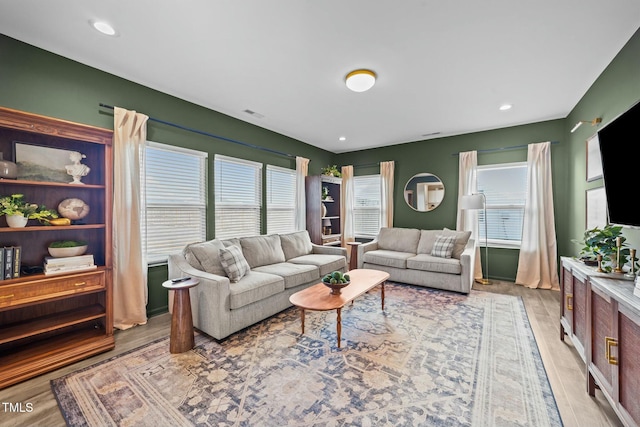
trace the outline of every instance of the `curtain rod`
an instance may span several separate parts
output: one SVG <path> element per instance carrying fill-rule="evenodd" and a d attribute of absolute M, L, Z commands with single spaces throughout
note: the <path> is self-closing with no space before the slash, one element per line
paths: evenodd
<path fill-rule="evenodd" d="M 500 151 L 504 151 L 520 149 L 527 148 L 529 144 L 526 144 L 522 145 L 514 146 L 495 148 L 489 149 L 475 150 L 479 153 L 484 153 Z M 459 156 L 460 152 L 456 153 L 452 153 L 452 156 Z M 557 144 L 560 142 L 558 141 L 551 141 L 551 144 Z M 470 150 L 468 151 L 472 151 L 474 150 Z"/>
<path fill-rule="evenodd" d="M 150 117 L 147 120 L 159 123 L 174 127 L 179 129 L 184 130 L 206 136 L 241 145 L 247 147 L 269 152 L 275 154 L 295 159 L 297 156 L 290 154 L 267 148 L 236 140 L 229 138 L 224 137 L 207 132 L 166 121 Z M 101 103 L 100 102 L 99 106 L 105 108 L 113 110 L 115 107 Z"/>

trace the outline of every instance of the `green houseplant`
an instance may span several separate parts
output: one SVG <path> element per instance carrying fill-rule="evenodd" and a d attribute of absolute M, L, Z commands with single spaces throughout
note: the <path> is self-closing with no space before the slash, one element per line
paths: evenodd
<path fill-rule="evenodd" d="M 602 255 L 602 269 L 607 272 L 611 272 L 616 265 L 618 252 L 617 243 L 619 238 L 621 243 L 620 252 L 620 267 L 626 265 L 630 260 L 630 250 L 625 243 L 626 239 L 622 234 L 622 226 L 608 224 L 602 228 L 597 227 L 585 231 L 582 240 L 573 240 L 573 242 L 582 245 L 580 252 L 583 260 L 596 260 L 598 255 Z M 635 264 L 635 271 L 638 271 L 637 257 L 632 260 Z"/>
<path fill-rule="evenodd" d="M 341 177 L 341 172 L 338 168 L 337 165 L 328 165 L 327 167 L 323 168 L 321 168 L 321 174 L 327 176 Z"/>
<path fill-rule="evenodd" d="M 46 206 L 24 201 L 24 194 L 12 194 L 12 195 L 0 197 L 0 215 L 6 215 L 9 222 L 9 217 L 22 217 L 28 219 L 34 219 L 44 223 L 51 218 L 58 218 L 58 213 L 54 210 L 47 209 Z"/>

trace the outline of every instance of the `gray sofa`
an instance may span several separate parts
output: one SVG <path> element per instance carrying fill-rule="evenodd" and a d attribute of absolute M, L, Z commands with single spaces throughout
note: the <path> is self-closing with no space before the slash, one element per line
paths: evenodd
<path fill-rule="evenodd" d="M 290 307 L 289 296 L 298 291 L 320 282 L 321 276 L 333 271 L 346 271 L 346 249 L 340 247 L 312 245 L 307 230 L 293 233 L 257 236 L 226 240 L 214 240 L 191 244 L 184 248 L 182 252 L 169 255 L 168 263 L 169 279 L 188 276 L 199 280 L 199 285 L 190 289 L 190 294 L 194 326 L 203 332 L 219 340 Z M 226 255 L 241 253 L 241 259 L 234 265 L 229 265 Z M 247 263 L 249 270 L 239 278 L 237 273 Z M 170 309 L 172 306 L 172 293 L 170 293 Z"/>
<path fill-rule="evenodd" d="M 389 273 L 392 281 L 448 290 L 463 293 L 469 293 L 474 279 L 475 259 L 476 250 L 474 240 L 470 238 L 470 232 L 460 232 L 447 229 L 439 230 L 424 230 L 405 228 L 382 228 L 376 238 L 372 241 L 358 246 L 358 268 L 364 268 L 381 270 Z"/>

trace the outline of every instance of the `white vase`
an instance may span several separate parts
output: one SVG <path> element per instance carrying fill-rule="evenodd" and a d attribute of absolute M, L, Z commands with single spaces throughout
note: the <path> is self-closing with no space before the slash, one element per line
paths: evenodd
<path fill-rule="evenodd" d="M 25 227 L 28 221 L 28 218 L 21 215 L 7 215 L 6 217 L 7 223 L 10 228 L 20 228 Z"/>

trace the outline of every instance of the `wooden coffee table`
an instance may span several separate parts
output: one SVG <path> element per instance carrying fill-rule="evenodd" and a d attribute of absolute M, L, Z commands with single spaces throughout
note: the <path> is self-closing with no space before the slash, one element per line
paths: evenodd
<path fill-rule="evenodd" d="M 342 289 L 340 295 L 335 295 L 331 294 L 331 289 L 321 283 L 312 286 L 296 293 L 290 296 L 290 302 L 300 308 L 302 333 L 304 335 L 305 323 L 305 310 L 324 311 L 336 309 L 337 313 L 337 347 L 340 348 L 341 336 L 341 310 L 348 303 L 378 285 L 381 285 L 381 304 L 383 312 L 384 310 L 384 286 L 385 282 L 389 277 L 388 273 L 381 271 L 369 269 L 356 269 L 348 272 L 350 279 L 350 284 Z"/>

